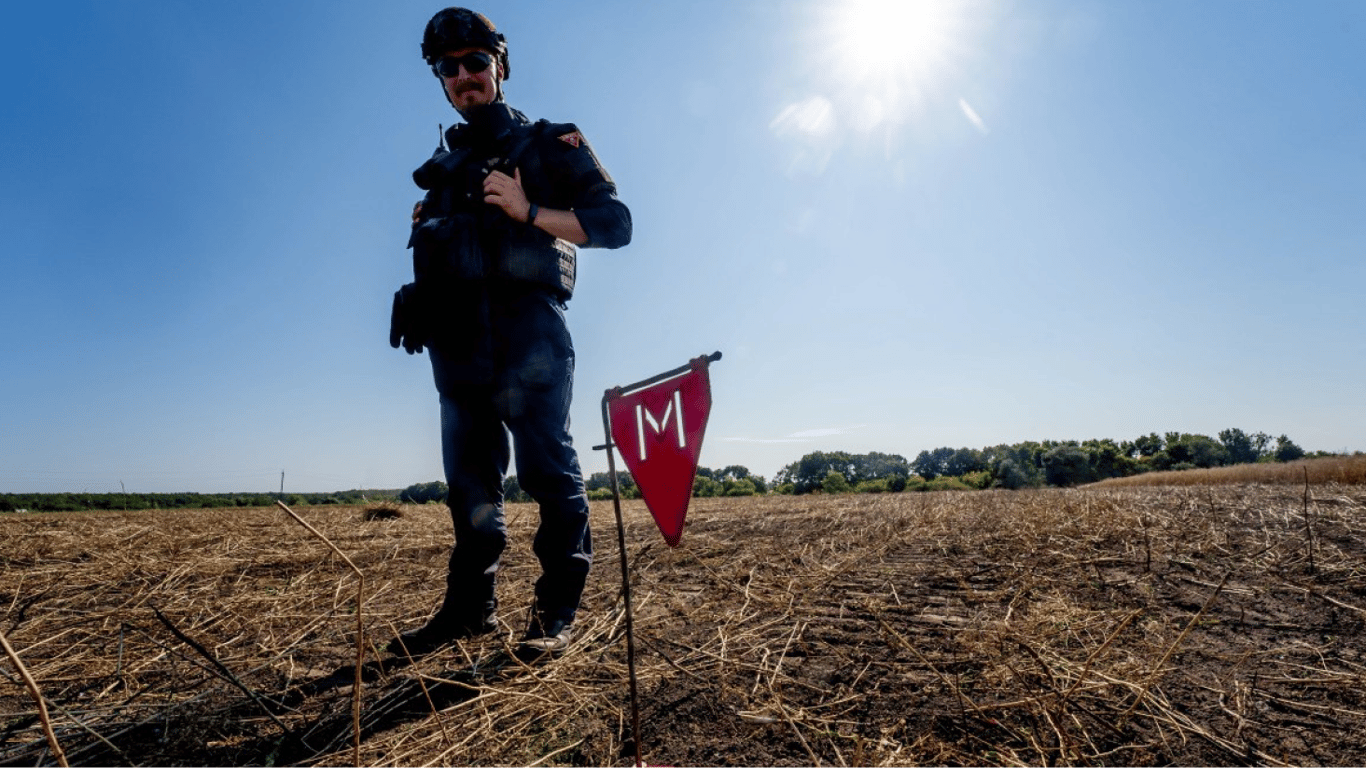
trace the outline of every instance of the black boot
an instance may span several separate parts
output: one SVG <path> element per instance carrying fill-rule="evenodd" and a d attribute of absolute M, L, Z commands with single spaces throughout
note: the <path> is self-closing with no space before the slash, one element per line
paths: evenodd
<path fill-rule="evenodd" d="M 555 657 L 565 653 L 573 641 L 573 629 L 570 620 L 540 613 L 533 608 L 528 628 L 519 644 L 518 655 L 526 660 L 546 656 Z"/>
<path fill-rule="evenodd" d="M 472 620 L 460 616 L 444 607 L 425 625 L 418 629 L 402 633 L 387 645 L 386 651 L 399 656 L 419 656 L 426 655 L 449 643 L 493 632 L 498 628 L 496 622 L 492 615 L 483 618 Z"/>

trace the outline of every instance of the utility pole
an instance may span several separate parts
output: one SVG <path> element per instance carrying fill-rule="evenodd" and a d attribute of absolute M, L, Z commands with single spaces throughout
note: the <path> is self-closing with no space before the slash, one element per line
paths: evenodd
<path fill-rule="evenodd" d="M 281 474 L 280 489 L 280 494 L 283 498 L 283 492 L 285 472 L 282 470 Z"/>

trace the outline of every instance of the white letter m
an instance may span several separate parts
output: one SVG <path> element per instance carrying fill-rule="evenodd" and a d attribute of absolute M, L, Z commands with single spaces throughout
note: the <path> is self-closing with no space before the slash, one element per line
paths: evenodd
<path fill-rule="evenodd" d="M 646 460 L 645 426 L 647 421 L 653 432 L 662 434 L 671 416 L 674 418 L 679 448 L 686 448 L 685 435 L 682 414 L 681 390 L 676 390 L 662 417 L 658 419 L 641 404 L 637 402 L 636 409 L 640 458 L 642 462 Z"/>

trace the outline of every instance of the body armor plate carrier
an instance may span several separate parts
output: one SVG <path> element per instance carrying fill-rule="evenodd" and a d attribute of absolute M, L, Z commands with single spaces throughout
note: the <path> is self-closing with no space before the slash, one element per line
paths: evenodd
<path fill-rule="evenodd" d="M 533 283 L 549 290 L 563 302 L 572 296 L 576 274 L 576 250 L 573 244 L 555 237 L 534 226 L 510 219 L 500 210 L 483 201 L 483 179 L 494 169 L 510 175 L 520 166 L 523 184 L 530 198 L 551 207 L 571 207 L 564 202 L 545 198 L 553 193 L 546 183 L 544 161 L 535 145 L 553 126 L 545 121 L 511 126 L 494 145 L 496 152 L 492 157 L 453 142 L 452 149 L 439 148 L 413 175 L 416 185 L 428 191 L 408 244 L 413 251 L 415 281 L 437 288 L 460 281 L 498 279 Z"/>

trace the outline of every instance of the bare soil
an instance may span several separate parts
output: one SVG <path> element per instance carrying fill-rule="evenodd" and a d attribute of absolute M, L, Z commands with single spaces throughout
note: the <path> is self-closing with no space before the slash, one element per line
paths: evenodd
<path fill-rule="evenodd" d="M 1347 765 L 1366 761 L 1366 494 L 1360 486 L 1235 486 L 696 499 L 679 549 L 667 548 L 639 501 L 625 505 L 644 762 L 655 765 L 1160 765 Z M 410 663 L 377 651 L 396 631 L 420 624 L 439 602 L 451 528 L 444 508 L 408 506 L 401 517 L 369 520 L 359 506 L 296 509 L 362 571 L 363 681 L 355 698 L 358 579 L 347 563 L 280 509 L 0 516 L 0 628 L 40 687 L 56 740 L 72 765 L 531 765 L 631 765 L 634 758 L 620 570 L 611 502 L 594 504 L 597 558 L 571 654 L 530 666 L 510 656 L 538 568 L 529 550 L 537 513 L 531 505 L 508 506 L 513 538 L 500 585 L 502 631 Z M 0 765 L 55 763 L 37 706 L 10 659 L 0 662 Z"/>

